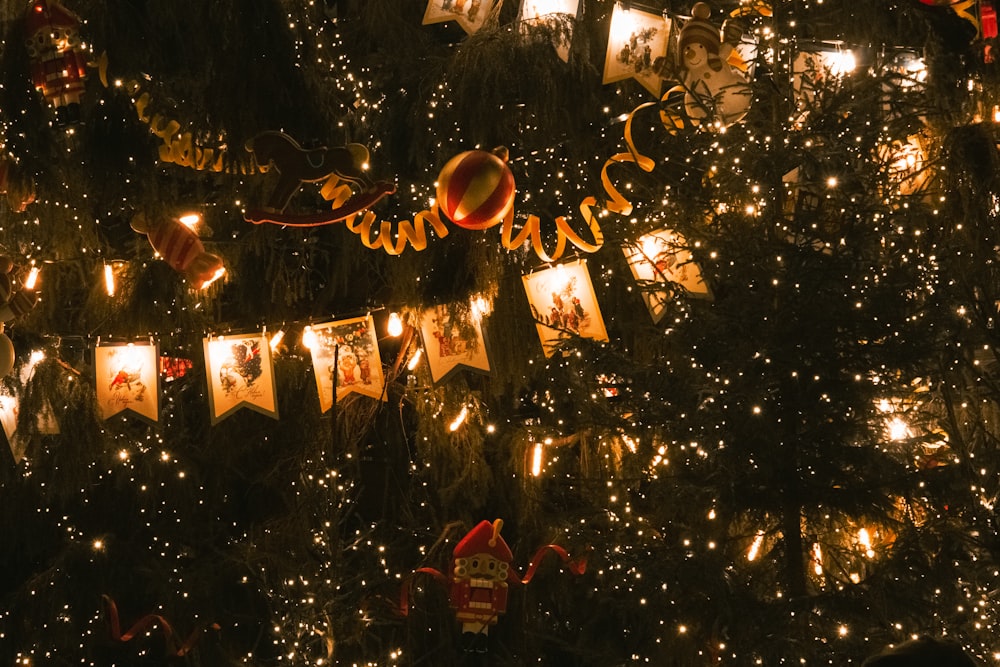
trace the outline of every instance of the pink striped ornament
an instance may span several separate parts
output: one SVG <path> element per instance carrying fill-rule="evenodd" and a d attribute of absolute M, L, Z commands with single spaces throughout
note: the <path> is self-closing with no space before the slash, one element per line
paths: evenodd
<path fill-rule="evenodd" d="M 490 152 L 477 150 L 463 152 L 450 159 L 441 171 L 437 183 L 437 203 L 440 210 L 455 224 L 466 229 L 483 230 L 500 223 L 513 207 L 515 188 L 514 178 L 507 164 L 507 148 L 499 147 Z"/>

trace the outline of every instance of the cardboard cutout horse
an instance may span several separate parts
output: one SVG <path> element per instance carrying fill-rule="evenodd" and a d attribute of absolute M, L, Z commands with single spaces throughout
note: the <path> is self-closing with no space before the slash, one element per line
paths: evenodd
<path fill-rule="evenodd" d="M 395 191 L 395 185 L 383 181 L 373 182 L 365 172 L 369 156 L 368 149 L 360 143 L 337 147 L 303 148 L 290 136 L 278 131 L 267 131 L 251 139 L 246 146 L 260 169 L 266 172 L 273 169 L 279 176 L 267 204 L 260 209 L 247 211 L 246 220 L 255 223 L 269 222 L 292 226 L 313 226 L 337 222 L 370 207 L 381 198 Z M 327 183 L 331 181 L 343 181 L 360 190 L 351 194 L 345 201 L 335 202 L 334 210 L 328 212 L 304 214 L 285 213 L 286 208 L 303 183 Z"/>

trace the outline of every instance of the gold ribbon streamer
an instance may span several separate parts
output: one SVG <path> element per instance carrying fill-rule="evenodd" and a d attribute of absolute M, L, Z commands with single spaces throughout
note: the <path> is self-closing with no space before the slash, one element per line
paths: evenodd
<path fill-rule="evenodd" d="M 395 256 L 401 254 L 409 244 L 418 252 L 427 248 L 426 224 L 430 224 L 436 234 L 443 239 L 449 232 L 448 227 L 441 221 L 436 204 L 432 210 L 424 210 L 414 215 L 413 221 L 403 220 L 396 223 L 384 220 L 379 223 L 378 230 L 373 238 L 371 230 L 377 220 L 375 214 L 368 210 L 362 214 L 355 214 L 344 220 L 349 230 L 359 236 L 364 246 L 370 249 L 382 248 L 388 255 Z M 356 223 L 357 215 L 361 215 L 361 220 Z M 396 237 L 393 241 L 394 230 Z"/>
<path fill-rule="evenodd" d="M 597 198 L 589 195 L 581 202 L 579 209 L 594 239 L 590 243 L 574 230 L 565 216 L 555 217 L 556 233 L 555 249 L 550 253 L 545 249 L 541 234 L 541 219 L 535 215 L 529 215 L 523 227 L 515 233 L 513 223 L 513 209 L 506 215 L 501 225 L 501 243 L 506 250 L 513 250 L 530 240 L 532 248 L 541 261 L 550 262 L 561 259 L 569 243 L 584 253 L 595 253 L 603 246 L 604 238 L 598 219 L 593 209 L 597 204 Z M 400 255 L 409 245 L 419 252 L 427 247 L 426 225 L 430 225 L 439 237 L 447 237 L 448 231 L 436 205 L 430 210 L 424 210 L 414 216 L 413 221 L 405 220 L 394 223 L 380 220 L 369 210 L 345 219 L 346 228 L 360 237 L 364 246 L 370 249 L 381 248 L 390 255 Z M 630 214 L 634 206 L 615 188 L 608 173 L 609 168 L 615 164 L 634 164 L 647 173 L 652 171 L 656 164 L 651 158 L 640 153 L 632 136 L 632 123 L 637 113 L 655 103 L 649 102 L 637 107 L 627 116 L 623 135 L 629 152 L 616 154 L 606 161 L 602 169 L 601 182 L 609 199 L 605 201 L 604 209 L 624 215 Z M 340 188 L 328 182 L 321 191 L 325 198 L 334 200 Z"/>
<path fill-rule="evenodd" d="M 628 152 L 615 154 L 605 162 L 601 174 L 601 181 L 606 193 L 612 198 L 606 201 L 604 206 L 607 210 L 624 215 L 628 215 L 632 212 L 633 206 L 613 185 L 607 171 L 613 164 L 634 163 L 644 172 L 651 172 L 655 166 L 655 162 L 650 158 L 638 152 L 632 137 L 632 123 L 637 113 L 643 109 L 652 106 L 654 102 L 648 102 L 638 106 L 628 115 L 625 126 L 624 137 Z M 585 217 L 592 216 L 590 209 L 595 203 L 588 203 L 589 197 L 581 207 L 586 206 Z"/>
<path fill-rule="evenodd" d="M 975 28 L 977 32 L 977 36 L 981 36 L 981 27 L 978 15 L 978 0 L 963 0 L 958 2 L 954 2 L 949 6 L 958 16 L 970 22 Z"/>
<path fill-rule="evenodd" d="M 140 121 L 148 125 L 152 133 L 162 141 L 158 149 L 160 161 L 200 170 L 214 172 L 233 171 L 244 174 L 263 172 L 250 155 L 249 163 L 240 163 L 231 168 L 225 164 L 225 149 L 200 146 L 191 131 L 183 132 L 179 121 L 160 114 L 146 113 L 152 98 L 139 81 L 131 80 L 121 85 L 134 99 L 133 103 Z M 424 210 L 414 215 L 412 220 L 380 221 L 371 210 L 353 214 L 344 220 L 347 228 L 361 239 L 362 244 L 369 249 L 382 249 L 391 256 L 399 256 L 409 245 L 419 252 L 427 248 L 427 225 L 441 238 L 448 236 L 449 228 L 442 220 L 438 207 L 434 205 L 431 210 Z M 573 228 L 565 216 L 555 217 L 556 235 L 555 249 L 550 253 L 544 247 L 541 235 L 541 221 L 537 215 L 529 214 L 523 228 L 514 235 L 513 210 L 502 220 L 501 241 L 506 250 L 513 250 L 529 240 L 534 251 L 541 261 L 549 262 L 558 260 L 564 253 L 568 243 L 585 253 L 596 253 L 603 245 L 604 239 L 597 216 L 592 209 L 598 204 L 595 196 L 583 198 L 579 208 L 593 238 L 592 242 L 585 241 Z M 601 181 L 605 192 L 610 199 L 605 201 L 604 209 L 628 216 L 634 207 L 614 186 L 607 172 L 612 165 L 631 163 L 648 173 L 656 166 L 652 159 L 638 152 L 632 137 L 632 123 L 636 113 L 654 103 L 645 103 L 634 109 L 627 117 L 624 136 L 628 152 L 614 155 L 602 166 Z M 321 194 L 335 209 L 349 199 L 353 191 L 333 176 L 321 189 Z M 107 55 L 102 53 L 98 63 L 100 80 L 105 87 L 110 87 Z"/>
<path fill-rule="evenodd" d="M 244 162 L 228 167 L 225 163 L 226 149 L 222 147 L 206 147 L 197 143 L 191 130 L 182 132 L 182 124 L 175 119 L 159 114 L 149 115 L 147 108 L 152 100 L 150 92 L 143 90 L 143 84 L 135 79 L 120 84 L 116 82 L 115 87 L 121 86 L 133 99 L 133 103 L 139 120 L 148 125 L 152 134 L 162 140 L 157 152 L 161 161 L 202 171 L 254 174 L 263 171 L 249 155 L 249 163 Z M 98 61 L 99 80 L 106 89 L 111 87 L 108 75 L 108 59 L 106 53 L 102 53 Z"/>

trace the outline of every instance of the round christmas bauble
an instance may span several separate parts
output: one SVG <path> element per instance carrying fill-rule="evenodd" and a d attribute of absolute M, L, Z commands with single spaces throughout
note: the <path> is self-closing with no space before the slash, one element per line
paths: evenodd
<path fill-rule="evenodd" d="M 15 352 L 14 347 L 9 337 L 0 332 L 0 376 L 6 376 L 12 371 L 15 360 Z"/>
<path fill-rule="evenodd" d="M 515 187 L 513 175 L 507 165 L 507 149 L 500 147 L 491 152 L 476 150 L 463 152 L 450 159 L 441 171 L 437 183 L 437 202 L 440 209 L 452 222 L 466 229 L 483 230 L 501 222 L 513 206 Z"/>

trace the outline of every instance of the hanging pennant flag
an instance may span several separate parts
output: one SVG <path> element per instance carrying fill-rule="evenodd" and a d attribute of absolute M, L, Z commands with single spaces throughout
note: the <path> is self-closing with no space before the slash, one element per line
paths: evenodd
<path fill-rule="evenodd" d="M 553 33 L 552 40 L 557 53 L 561 60 L 568 63 L 570 46 L 572 38 L 573 22 L 565 19 L 574 19 L 578 17 L 579 7 L 579 0 L 522 0 L 520 8 L 520 24 L 523 30 L 529 31 L 534 27 L 544 27 Z"/>
<path fill-rule="evenodd" d="M 420 330 L 433 383 L 443 382 L 452 372 L 465 368 L 490 373 L 490 367 L 480 322 L 467 311 L 459 313 L 445 305 L 440 305 L 424 310 L 420 322 Z"/>
<path fill-rule="evenodd" d="M 204 348 L 212 423 L 216 424 L 244 406 L 277 419 L 278 415 L 275 384 L 269 344 L 266 334 L 255 335 L 207 337 L 204 341 Z"/>
<path fill-rule="evenodd" d="M 353 392 L 377 399 L 386 400 L 384 393 L 385 382 L 373 317 L 367 316 L 310 326 L 315 339 L 311 346 L 311 353 L 322 413 L 328 411 L 336 401 Z"/>
<path fill-rule="evenodd" d="M 130 412 L 142 419 L 154 424 L 158 423 L 159 401 L 158 346 L 152 343 L 144 344 L 130 344 L 99 345 L 95 348 L 96 390 L 101 419 L 106 420 L 122 412 Z"/>
<path fill-rule="evenodd" d="M 448 21 L 456 21 L 468 34 L 472 34 L 479 30 L 493 10 L 497 0 L 428 0 L 422 23 L 424 25 Z"/>
<path fill-rule="evenodd" d="M 573 335 L 603 341 L 608 340 L 604 322 L 601 315 L 585 261 L 581 259 L 521 277 L 546 358 L 551 357 L 558 343 Z"/>
<path fill-rule="evenodd" d="M 641 288 L 641 294 L 654 323 L 658 323 L 664 316 L 667 304 L 678 286 L 691 296 L 711 299 L 711 292 L 704 282 L 700 270 L 687 249 L 684 237 L 670 229 L 662 229 L 638 237 L 636 245 L 622 247 L 634 278 Z"/>
<path fill-rule="evenodd" d="M 0 394 L 0 425 L 3 429 L 15 463 L 19 463 L 24 457 L 25 449 L 25 445 L 21 439 L 16 436 L 17 423 L 19 412 L 19 403 L 16 397 L 8 394 Z"/>
<path fill-rule="evenodd" d="M 651 93 L 659 98 L 662 80 L 657 61 L 666 57 L 672 21 L 664 15 L 650 13 L 635 9 L 625 9 L 619 4 L 615 4 L 612 15 L 603 78 L 603 84 L 634 78 Z"/>

